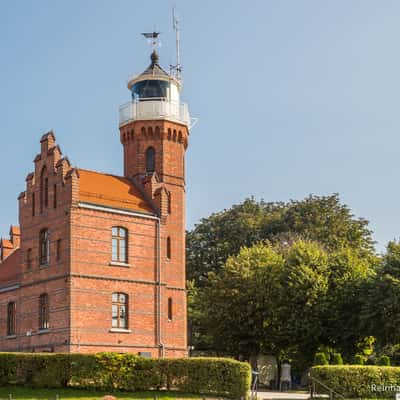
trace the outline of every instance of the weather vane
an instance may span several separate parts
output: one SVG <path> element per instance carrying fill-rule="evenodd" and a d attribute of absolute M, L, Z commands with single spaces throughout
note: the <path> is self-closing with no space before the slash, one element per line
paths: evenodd
<path fill-rule="evenodd" d="M 159 38 L 160 32 L 153 31 L 153 32 L 146 33 L 142 33 L 142 34 L 148 41 L 152 46 L 154 52 L 158 46 L 160 46 Z"/>

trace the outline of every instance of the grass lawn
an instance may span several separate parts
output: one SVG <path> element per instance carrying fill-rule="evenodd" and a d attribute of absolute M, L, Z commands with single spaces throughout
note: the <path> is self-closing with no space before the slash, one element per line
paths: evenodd
<path fill-rule="evenodd" d="M 156 396 L 158 400 L 191 399 L 201 400 L 203 397 L 196 395 L 168 392 L 136 392 L 132 393 L 128 392 L 102 392 L 73 389 L 33 389 L 9 386 L 5 387 L 0 387 L 0 400 L 10 400 L 9 394 L 13 400 L 56 400 L 58 394 L 58 399 L 61 400 L 67 399 L 72 400 L 80 399 L 87 400 L 99 400 L 107 394 L 115 396 L 119 400 L 154 399 Z"/>

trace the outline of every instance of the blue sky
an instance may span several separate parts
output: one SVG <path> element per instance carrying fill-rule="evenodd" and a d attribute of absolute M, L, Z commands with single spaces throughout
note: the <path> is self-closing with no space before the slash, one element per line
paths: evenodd
<path fill-rule="evenodd" d="M 396 178 L 399 174 L 400 132 L 399 102 L 400 84 L 400 1 L 340 0 L 225 0 L 177 0 L 178 13 L 181 19 L 184 86 L 183 97 L 199 121 L 192 131 L 187 156 L 187 219 L 189 228 L 202 218 L 251 196 L 268 201 L 300 199 L 311 193 L 322 195 L 337 193 L 356 215 L 369 220 L 380 251 L 390 239 L 400 237 L 400 189 Z M 32 160 L 39 150 L 40 135 L 53 128 L 63 153 L 77 166 L 118 174 L 122 173 L 122 150 L 118 135 L 118 106 L 130 100 L 126 82 L 129 76 L 145 69 L 149 62 L 149 47 L 139 33 L 156 29 L 162 32 L 160 62 L 166 67 L 174 61 L 174 39 L 171 23 L 172 1 L 166 0 L 84 0 L 54 1 L 19 0 L 0 3 L 0 104 L 1 148 L 0 153 L 1 183 L 0 234 L 7 234 L 9 224 L 17 222 L 17 196 L 25 187 L 25 177 L 33 168 Z"/>

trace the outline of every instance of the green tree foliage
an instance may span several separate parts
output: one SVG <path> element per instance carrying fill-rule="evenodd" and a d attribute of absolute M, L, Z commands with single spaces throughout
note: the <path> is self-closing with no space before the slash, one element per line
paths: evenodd
<path fill-rule="evenodd" d="M 219 275 L 213 272 L 209 274 L 209 286 L 197 293 L 197 298 L 194 306 L 196 310 L 199 323 L 212 339 L 212 348 L 238 356 L 243 355 L 248 356 L 258 353 L 263 345 L 265 332 L 278 336 L 276 323 L 271 323 L 279 318 L 280 279 L 284 261 L 282 256 L 269 245 L 258 244 L 250 248 L 243 248 L 239 255 L 229 258 Z M 266 303 L 270 307 L 265 307 Z"/>
<path fill-rule="evenodd" d="M 373 275 L 373 270 L 366 261 L 343 250 L 329 254 L 319 243 L 299 239 L 286 245 L 261 242 L 251 247 L 243 247 L 238 255 L 229 257 L 219 273 L 213 272 L 208 273 L 208 285 L 199 289 L 191 283 L 189 293 L 190 312 L 199 338 L 195 347 L 212 349 L 222 353 L 247 357 L 262 352 L 275 355 L 280 359 L 287 357 L 294 359 L 301 365 L 310 365 L 313 356 L 321 344 L 346 352 L 348 358 L 358 352 L 363 351 L 361 344 L 366 340 L 360 327 L 359 314 L 353 315 L 354 306 L 361 308 L 361 301 L 356 298 L 360 293 L 351 291 L 360 286 L 360 282 Z"/>
<path fill-rule="evenodd" d="M 256 354 L 261 351 L 273 354 L 280 358 L 293 356 L 300 353 L 313 354 L 322 334 L 321 316 L 324 312 L 325 301 L 319 301 L 324 298 L 328 289 L 327 268 L 327 253 L 316 243 L 299 240 L 288 247 L 277 247 L 268 242 L 257 244 L 249 248 L 242 248 L 239 254 L 229 258 L 219 274 L 212 272 L 208 274 L 209 285 L 198 292 L 194 308 L 199 323 L 209 335 L 213 349 L 239 356 L 248 356 Z"/>
<path fill-rule="evenodd" d="M 375 278 L 370 283 L 367 289 L 366 300 L 362 309 L 362 314 L 363 328 L 378 339 L 381 346 L 391 346 L 400 343 L 400 331 L 398 328 L 400 325 L 400 243 L 393 241 L 388 244 L 387 249 Z"/>
<path fill-rule="evenodd" d="M 281 278 L 281 291 L 280 295 L 281 309 L 279 325 L 283 326 L 288 348 L 294 347 L 291 351 L 303 354 L 310 361 L 319 343 L 324 330 L 322 323 L 322 317 L 326 311 L 325 297 L 328 290 L 328 254 L 318 243 L 299 240 L 283 251 L 285 259 L 284 267 Z"/>
<path fill-rule="evenodd" d="M 358 253 L 348 248 L 343 248 L 330 254 L 329 261 L 329 288 L 326 297 L 326 313 L 322 316 L 324 328 L 323 334 L 322 343 L 328 345 L 341 351 L 346 359 L 350 359 L 359 349 L 359 343 L 363 343 L 363 339 L 365 336 L 365 329 L 362 325 L 360 318 L 361 311 L 366 300 L 366 289 L 368 284 L 375 274 L 374 266 L 377 261 L 375 257 L 371 256 L 363 257 Z"/>
<path fill-rule="evenodd" d="M 379 261 L 374 252 L 372 236 L 366 220 L 354 217 L 348 207 L 340 203 L 337 195 L 327 196 L 310 196 L 304 200 L 285 203 L 267 203 L 248 199 L 240 204 L 204 219 L 187 236 L 187 246 L 189 317 L 192 331 L 192 343 L 198 349 L 211 349 L 219 353 L 246 357 L 261 352 L 277 355 L 278 359 L 289 358 L 305 365 L 311 365 L 315 352 L 322 346 L 332 349 L 332 353 L 340 351 L 347 361 L 360 351 L 358 345 L 370 332 L 364 332 L 360 317 L 371 282 L 375 277 L 374 265 Z"/>
<path fill-rule="evenodd" d="M 189 280 L 194 280 L 197 286 L 204 286 L 207 282 L 207 273 L 213 271 L 218 273 L 228 258 L 239 253 L 241 247 L 248 247 L 262 240 L 268 240 L 272 243 L 290 243 L 300 238 L 320 243 L 329 251 L 339 250 L 343 248 L 349 248 L 362 255 L 372 255 L 374 243 L 366 220 L 354 217 L 348 207 L 340 202 L 338 195 L 329 196 L 310 196 L 300 201 L 291 201 L 287 203 L 277 202 L 268 203 L 263 201 L 258 202 L 253 199 L 247 199 L 242 203 L 204 219 L 191 231 L 187 232 L 187 275 Z"/>

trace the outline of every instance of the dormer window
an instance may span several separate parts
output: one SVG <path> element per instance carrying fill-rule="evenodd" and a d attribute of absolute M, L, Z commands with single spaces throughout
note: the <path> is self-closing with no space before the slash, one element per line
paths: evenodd
<path fill-rule="evenodd" d="M 146 151 L 146 173 L 153 173 L 155 170 L 155 151 L 154 147 L 149 147 Z"/>

